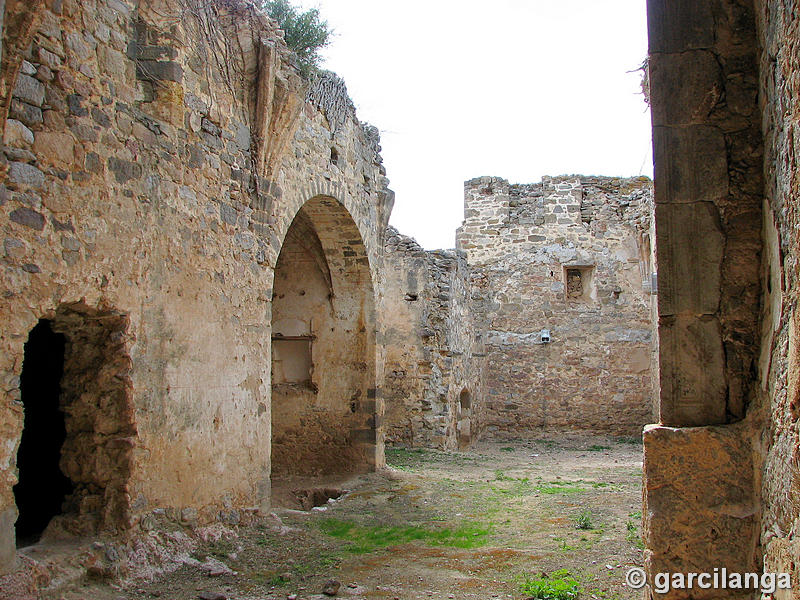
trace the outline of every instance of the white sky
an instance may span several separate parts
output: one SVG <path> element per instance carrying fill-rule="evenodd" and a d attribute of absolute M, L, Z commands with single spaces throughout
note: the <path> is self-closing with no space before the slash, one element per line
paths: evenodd
<path fill-rule="evenodd" d="M 429 249 L 454 247 L 455 230 L 463 219 L 463 181 L 483 175 L 501 176 L 514 183 L 538 182 L 542 175 L 579 174 L 627 176 L 652 175 L 650 116 L 640 92 L 640 73 L 627 73 L 640 65 L 647 52 L 645 0 L 360 0 L 294 0 L 300 7 L 317 7 L 336 34 L 324 52 L 324 67 L 344 77 L 360 118 L 381 130 L 384 164 L 397 200 L 390 223 Z"/>

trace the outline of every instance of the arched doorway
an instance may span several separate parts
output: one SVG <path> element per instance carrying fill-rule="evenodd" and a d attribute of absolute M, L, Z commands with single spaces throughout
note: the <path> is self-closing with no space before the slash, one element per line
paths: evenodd
<path fill-rule="evenodd" d="M 332 197 L 315 197 L 302 207 L 289 227 L 275 269 L 272 304 L 272 476 L 321 476 L 370 470 L 375 465 L 375 324 L 373 288 L 367 255 L 359 231 L 346 209 Z"/>
<path fill-rule="evenodd" d="M 135 431 L 131 398 L 130 361 L 127 351 L 128 316 L 115 311 L 94 309 L 80 303 L 60 306 L 50 318 L 40 320 L 30 333 L 25 345 L 20 381 L 21 398 L 24 410 L 24 424 L 17 456 L 18 483 L 13 487 L 18 516 L 15 528 L 18 547 L 37 542 L 48 528 L 56 525 L 60 530 L 77 535 L 92 534 L 100 528 L 126 528 L 129 524 L 129 499 L 127 488 L 132 466 Z"/>
<path fill-rule="evenodd" d="M 462 449 L 469 447 L 471 443 L 471 420 L 472 400 L 471 395 L 468 389 L 464 388 L 459 395 L 459 416 L 457 424 L 458 444 L 459 448 Z"/>

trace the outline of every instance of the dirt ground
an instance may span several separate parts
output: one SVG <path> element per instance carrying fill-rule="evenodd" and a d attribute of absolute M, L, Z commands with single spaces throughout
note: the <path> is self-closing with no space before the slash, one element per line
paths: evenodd
<path fill-rule="evenodd" d="M 518 599 L 530 597 L 519 588 L 527 578 L 536 578 L 565 568 L 580 585 L 580 598 L 607 599 L 638 598 L 641 594 L 624 586 L 626 570 L 643 564 L 640 538 L 642 451 L 640 440 L 566 434 L 523 441 L 483 442 L 466 452 L 445 452 L 419 449 L 387 448 L 387 470 L 341 482 L 346 494 L 315 509 L 277 508 L 272 516 L 255 518 L 246 526 L 228 526 L 195 545 L 189 559 L 176 571 L 158 575 L 151 581 L 134 581 L 122 586 L 93 581 L 50 596 L 54 598 L 108 600 L 164 598 L 171 600 L 189 600 L 204 596 L 237 600 L 316 599 L 330 578 L 342 582 L 337 596 L 354 599 Z M 275 490 L 275 499 L 300 507 L 288 489 L 299 482 L 289 482 Z"/>

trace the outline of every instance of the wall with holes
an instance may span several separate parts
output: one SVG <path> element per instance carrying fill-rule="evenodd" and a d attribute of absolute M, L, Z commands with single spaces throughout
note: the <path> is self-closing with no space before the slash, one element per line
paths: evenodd
<path fill-rule="evenodd" d="M 40 318 L 59 324 L 61 314 L 81 308 L 63 332 L 78 352 L 104 354 L 103 360 L 76 359 L 68 392 L 78 398 L 81 386 L 109 382 L 109 390 L 91 390 L 67 417 L 67 430 L 94 440 L 91 448 L 70 439 L 64 466 L 87 500 L 67 503 L 79 523 L 122 529 L 153 526 L 159 518 L 236 523 L 248 514 L 242 509 L 270 503 L 271 338 L 273 273 L 286 233 L 303 204 L 321 196 L 334 208 L 326 253 L 346 279 L 348 269 L 357 264 L 358 285 L 340 287 L 342 299 L 357 293 L 360 312 L 346 309 L 349 327 L 370 332 L 376 328 L 372 301 L 392 198 L 381 162 L 377 130 L 359 122 L 342 82 L 331 75 L 311 83 L 301 78 L 275 25 L 243 1 L 138 3 L 121 0 L 48 2 L 34 18 L 30 37 L 18 43 L 26 52 L 3 55 L 4 74 L 19 68 L 4 134 L 6 175 L 0 188 L 0 226 L 2 230 L 0 346 L 0 570 L 12 561 L 14 544 L 16 461 L 24 418 L 19 388 L 25 341 Z M 349 394 L 358 394 L 359 439 L 371 452 L 369 465 L 381 464 L 380 395 L 375 339 L 365 339 L 356 367 L 360 377 Z M 124 326 L 114 330 L 115 342 L 100 342 L 93 318 L 106 318 Z M 90 451 L 99 456 L 93 473 L 80 473 L 73 463 Z M 9 39 L 28 34 L 9 30 Z"/>
<path fill-rule="evenodd" d="M 381 330 L 385 369 L 385 434 L 388 443 L 448 449 L 467 447 L 480 436 L 482 424 L 482 392 L 483 360 L 481 327 L 474 319 L 471 307 L 469 270 L 463 253 L 450 250 L 426 251 L 412 239 L 389 227 L 387 232 L 381 304 Z"/>
<path fill-rule="evenodd" d="M 485 436 L 517 436 L 541 428 L 578 428 L 639 436 L 643 425 L 652 421 L 656 341 L 653 320 L 656 285 L 651 231 L 652 183 L 645 178 L 563 176 L 545 178 L 538 184 L 510 184 L 502 178 L 482 177 L 465 182 L 465 219 L 457 234 L 457 249 L 465 253 L 472 282 L 472 309 L 475 321 L 483 324 L 486 361 L 483 389 Z"/>

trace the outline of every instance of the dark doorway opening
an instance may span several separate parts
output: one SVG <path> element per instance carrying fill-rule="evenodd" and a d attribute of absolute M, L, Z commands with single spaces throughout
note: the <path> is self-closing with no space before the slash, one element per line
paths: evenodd
<path fill-rule="evenodd" d="M 66 342 L 64 335 L 53 331 L 51 321 L 42 319 L 31 331 L 24 347 L 24 357 L 20 379 L 21 397 L 24 409 L 24 425 L 17 457 L 19 483 L 13 488 L 19 515 L 16 525 L 17 546 L 21 547 L 37 542 L 53 517 L 61 513 L 64 500 L 73 490 L 72 482 L 60 469 L 61 450 L 66 437 L 64 412 L 60 409 L 61 379 L 63 374 Z"/>
<path fill-rule="evenodd" d="M 459 397 L 459 416 L 457 425 L 458 439 L 458 445 L 460 449 L 465 449 L 469 447 L 472 439 L 471 428 L 471 416 L 472 400 L 470 392 L 466 389 L 463 389 Z"/>

